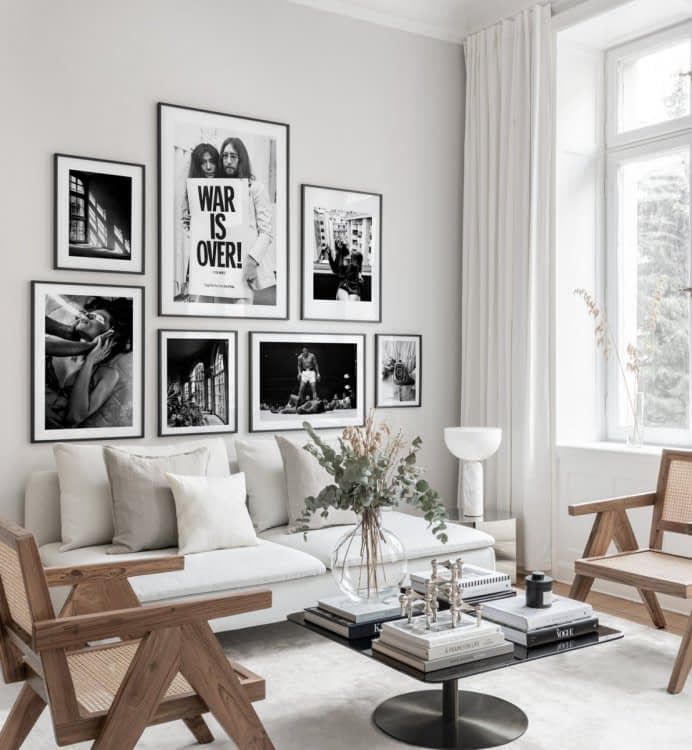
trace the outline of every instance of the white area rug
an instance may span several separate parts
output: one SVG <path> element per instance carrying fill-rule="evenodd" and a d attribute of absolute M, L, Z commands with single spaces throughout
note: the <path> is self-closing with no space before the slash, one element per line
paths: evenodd
<path fill-rule="evenodd" d="M 680 640 L 677 636 L 607 616 L 601 622 L 624 631 L 624 639 L 472 677 L 462 681 L 462 688 L 493 694 L 519 705 L 530 719 L 526 735 L 504 747 L 519 750 L 692 750 L 692 677 L 682 693 L 672 697 L 665 690 Z M 222 640 L 227 651 L 267 679 L 267 700 L 254 704 L 278 750 L 384 750 L 411 747 L 391 739 L 378 730 L 371 721 L 372 710 L 385 699 L 403 693 L 430 687 L 293 624 L 280 623 L 223 635 Z M 180 721 L 146 730 L 137 748 L 141 750 L 163 750 L 198 747 Z M 55 746 L 49 719 L 46 711 L 24 745 L 25 750 L 49 750 Z M 236 746 L 227 740 L 213 718 L 207 718 L 217 741 L 204 747 L 216 750 L 232 750 Z M 0 686 L 0 713 L 4 719 L 18 690 L 15 686 Z M 73 747 L 89 748 L 88 742 Z"/>

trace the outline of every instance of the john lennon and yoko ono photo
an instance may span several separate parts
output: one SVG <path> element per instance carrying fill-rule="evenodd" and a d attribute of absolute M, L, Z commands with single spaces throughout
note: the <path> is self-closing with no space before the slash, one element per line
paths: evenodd
<path fill-rule="evenodd" d="M 302 429 L 303 422 L 307 420 L 316 428 L 331 428 L 364 424 L 365 381 L 365 360 L 364 335 L 330 334 L 254 333 L 250 334 L 251 379 L 250 430 L 254 432 L 279 430 Z"/>
<path fill-rule="evenodd" d="M 32 434 L 32 442 L 60 440 L 133 437 L 143 437 L 143 287 L 128 286 L 39 282 L 32 282 L 33 339 Z"/>
<path fill-rule="evenodd" d="M 159 103 L 160 215 L 160 314 L 223 317 L 286 318 L 288 314 L 288 125 Z"/>

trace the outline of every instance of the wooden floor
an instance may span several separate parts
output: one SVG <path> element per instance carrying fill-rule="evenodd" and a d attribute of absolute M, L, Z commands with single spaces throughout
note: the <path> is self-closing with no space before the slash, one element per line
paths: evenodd
<path fill-rule="evenodd" d="M 643 604 L 610 595 L 591 591 L 587 600 L 595 610 L 652 627 L 653 626 Z M 667 623 L 666 631 L 682 636 L 687 628 L 688 619 L 685 615 L 664 610 Z M 556 581 L 553 586 L 555 593 L 565 596 L 569 595 L 570 586 Z M 517 573 L 517 587 L 523 587 L 523 574 Z"/>

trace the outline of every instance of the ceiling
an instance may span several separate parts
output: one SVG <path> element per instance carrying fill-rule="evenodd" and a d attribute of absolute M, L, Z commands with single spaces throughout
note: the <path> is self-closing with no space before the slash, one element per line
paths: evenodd
<path fill-rule="evenodd" d="M 465 36 L 522 9 L 536 4 L 539 0 L 288 0 L 291 2 L 316 8 L 322 10 L 349 16 L 374 23 L 453 42 L 461 42 Z"/>

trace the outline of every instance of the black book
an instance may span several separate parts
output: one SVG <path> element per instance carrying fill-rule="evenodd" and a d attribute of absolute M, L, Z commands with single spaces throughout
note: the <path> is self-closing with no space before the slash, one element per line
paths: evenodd
<path fill-rule="evenodd" d="M 304 610 L 304 617 L 305 621 L 331 631 L 349 640 L 355 640 L 374 637 L 379 635 L 381 623 L 390 620 L 402 619 L 399 614 L 374 622 L 358 623 L 353 623 L 330 612 L 316 607 L 309 607 Z"/>
<path fill-rule="evenodd" d="M 506 639 L 515 643 L 529 648 L 554 642 L 571 640 L 587 634 L 596 632 L 598 628 L 598 617 L 588 617 L 565 623 L 527 631 L 523 631 L 503 625 L 501 626 Z"/>

